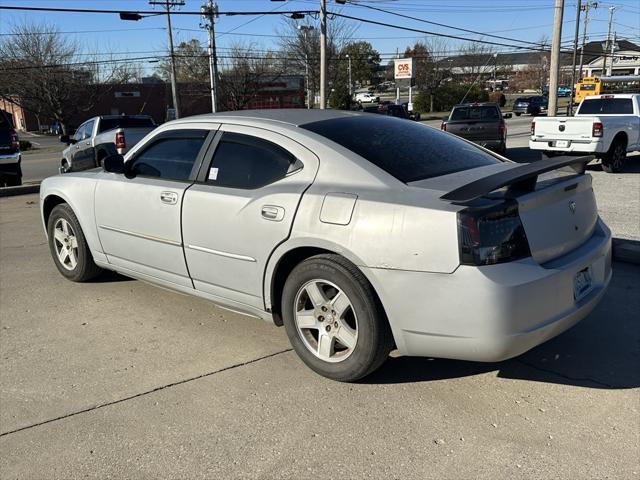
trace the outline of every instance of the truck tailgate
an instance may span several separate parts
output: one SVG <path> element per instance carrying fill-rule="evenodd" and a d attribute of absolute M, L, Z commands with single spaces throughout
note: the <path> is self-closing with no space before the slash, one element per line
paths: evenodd
<path fill-rule="evenodd" d="M 534 137 L 537 139 L 567 139 L 574 140 L 591 139 L 593 122 L 598 118 L 590 117 L 549 117 L 547 118 L 535 118 L 535 132 Z"/>

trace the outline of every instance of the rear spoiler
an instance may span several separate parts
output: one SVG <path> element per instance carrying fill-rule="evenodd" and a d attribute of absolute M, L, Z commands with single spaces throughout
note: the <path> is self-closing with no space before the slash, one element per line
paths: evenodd
<path fill-rule="evenodd" d="M 587 164 L 595 158 L 593 155 L 569 158 L 547 159 L 526 164 L 482 178 L 462 186 L 443 195 L 439 198 L 456 203 L 464 203 L 478 198 L 502 187 L 509 186 L 510 191 L 524 192 L 533 191 L 537 182 L 537 178 L 540 174 L 570 166 L 577 174 L 583 174 Z"/>

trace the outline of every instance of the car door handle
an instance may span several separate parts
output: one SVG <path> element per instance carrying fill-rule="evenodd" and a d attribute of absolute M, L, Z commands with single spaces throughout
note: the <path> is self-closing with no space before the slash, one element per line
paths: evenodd
<path fill-rule="evenodd" d="M 178 199 L 178 195 L 174 192 L 167 191 L 163 191 L 160 195 L 161 202 L 172 205 L 176 204 Z"/>
<path fill-rule="evenodd" d="M 262 217 L 268 220 L 275 221 L 280 221 L 284 218 L 285 210 L 284 208 L 278 206 L 268 205 L 264 205 L 261 209 L 261 213 Z"/>

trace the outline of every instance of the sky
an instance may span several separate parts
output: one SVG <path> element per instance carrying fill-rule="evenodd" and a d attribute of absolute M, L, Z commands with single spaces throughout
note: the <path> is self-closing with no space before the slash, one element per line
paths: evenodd
<path fill-rule="evenodd" d="M 509 45 L 521 44 L 512 40 L 501 40 L 423 23 L 420 19 L 534 43 L 544 36 L 551 38 L 555 0 L 406 0 L 352 0 L 357 4 L 337 5 L 334 0 L 327 0 L 327 9 L 356 17 L 418 29 L 492 41 L 501 44 L 493 47 L 496 51 L 513 50 Z M 13 24 L 24 22 L 46 22 L 77 41 L 86 54 L 109 55 L 113 58 L 136 57 L 158 54 L 166 51 L 166 17 L 162 15 L 145 18 L 137 22 L 121 20 L 114 14 L 20 12 L 0 10 L 0 38 L 6 38 Z M 224 56 L 234 44 L 241 43 L 259 51 L 277 48 L 279 38 L 278 33 L 284 31 L 282 15 L 256 16 L 221 16 L 216 20 L 216 41 L 219 54 Z M 640 44 L 640 3 L 636 0 L 609 0 L 598 2 L 598 9 L 591 9 L 588 38 L 592 40 L 603 40 L 606 36 L 610 5 L 616 7 L 612 29 L 618 36 Z M 354 39 L 368 40 L 386 61 L 398 50 L 402 53 L 405 48 L 427 37 L 423 34 L 352 21 L 355 28 Z M 161 12 L 161 7 L 151 7 L 146 0 L 0 0 L 0 5 L 15 6 L 40 6 L 74 8 L 96 8 L 122 10 L 154 10 Z M 219 12 L 241 11 L 318 10 L 319 0 L 217 0 Z M 200 17 L 191 15 L 172 15 L 174 44 L 196 38 L 206 45 L 207 37 L 206 30 L 199 28 Z M 563 45 L 568 46 L 573 42 L 576 1 L 566 0 L 563 22 Z M 198 11 L 203 0 L 185 0 L 185 5 L 177 11 Z M 464 42 L 445 38 L 448 49 L 456 51 Z M 366 5 L 415 18 L 409 19 L 370 9 Z M 311 18 L 298 21 L 304 23 L 317 21 Z M 154 68 L 153 64 L 145 64 L 148 72 Z"/>

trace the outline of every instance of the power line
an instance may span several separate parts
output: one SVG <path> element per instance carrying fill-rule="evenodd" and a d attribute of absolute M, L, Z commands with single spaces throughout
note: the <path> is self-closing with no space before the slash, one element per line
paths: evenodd
<path fill-rule="evenodd" d="M 109 9 L 87 9 L 67 8 L 45 7 L 10 6 L 0 5 L 0 10 L 34 11 L 49 12 L 78 13 L 112 14 L 129 13 L 133 13 L 144 16 L 152 16 L 165 15 L 165 12 L 121 9 L 117 10 Z M 217 15 L 234 16 L 274 15 L 284 15 L 298 13 L 311 15 L 320 13 L 316 10 L 292 10 L 290 11 L 220 11 Z M 200 16 L 203 14 L 199 11 L 173 11 L 171 15 L 195 15 Z"/>

